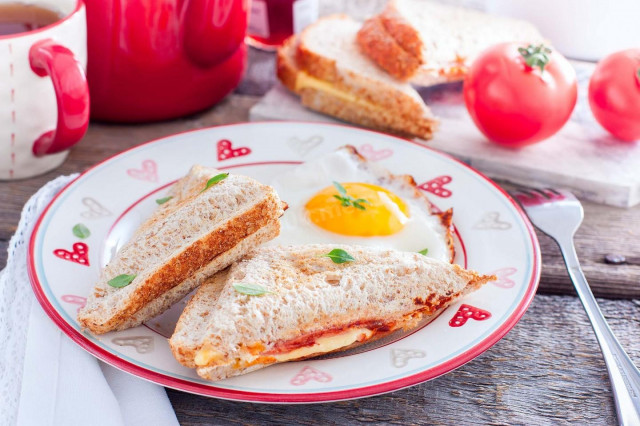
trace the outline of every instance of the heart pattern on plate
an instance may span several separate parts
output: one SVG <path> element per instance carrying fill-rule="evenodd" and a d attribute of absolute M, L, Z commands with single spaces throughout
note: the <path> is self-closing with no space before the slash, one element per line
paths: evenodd
<path fill-rule="evenodd" d="M 461 327 L 466 323 L 469 318 L 479 321 L 485 320 L 491 317 L 491 313 L 485 310 L 466 304 L 462 304 L 454 316 L 449 322 L 450 327 Z"/>
<path fill-rule="evenodd" d="M 303 385 L 312 380 L 323 383 L 326 383 L 332 381 L 332 377 L 328 374 L 308 366 L 305 366 L 302 370 L 293 377 L 290 382 L 292 385 L 299 386 Z"/>
<path fill-rule="evenodd" d="M 379 161 L 390 157 L 393 155 L 393 151 L 388 148 L 384 148 L 379 150 L 375 150 L 371 144 L 363 144 L 358 148 L 358 152 L 367 159 L 371 161 Z"/>
<path fill-rule="evenodd" d="M 217 157 L 219 161 L 235 158 L 248 155 L 252 152 L 250 148 L 244 147 L 234 148 L 231 141 L 224 139 L 217 142 Z"/>
<path fill-rule="evenodd" d="M 95 199 L 91 197 L 83 197 L 82 200 L 82 204 L 88 207 L 88 210 L 81 212 L 81 216 L 88 219 L 94 219 L 96 218 L 110 216 L 111 212 L 107 209 Z"/>
<path fill-rule="evenodd" d="M 424 351 L 411 349 L 392 349 L 391 352 L 392 365 L 397 368 L 405 367 L 410 359 L 419 358 L 423 358 L 427 355 Z"/>
<path fill-rule="evenodd" d="M 511 228 L 511 224 L 505 221 L 501 221 L 499 212 L 495 211 L 492 211 L 487 213 L 474 225 L 474 229 L 504 230 L 507 230 Z"/>
<path fill-rule="evenodd" d="M 142 162 L 142 169 L 137 169 L 133 168 L 127 170 L 127 174 L 131 177 L 136 179 L 141 180 L 152 182 L 158 182 L 157 167 L 157 163 L 153 160 L 147 159 Z"/>
<path fill-rule="evenodd" d="M 77 311 L 78 309 L 78 311 L 84 307 L 86 303 L 86 298 L 84 297 L 78 296 L 76 295 L 66 294 L 61 297 L 62 302 L 63 301 L 69 303 L 78 305 Z"/>
<path fill-rule="evenodd" d="M 65 260 L 81 264 L 81 265 L 90 266 L 89 262 L 88 253 L 89 249 L 86 243 L 79 242 L 72 245 L 74 250 L 70 251 L 63 249 L 55 249 L 53 252 L 54 255 L 64 260 Z"/>
<path fill-rule="evenodd" d="M 482 288 L 444 313 L 443 317 L 406 338 L 389 345 L 343 357 L 286 363 L 248 375 L 234 378 L 231 385 L 249 400 L 268 402 L 319 402 L 371 395 L 382 389 L 396 390 L 404 380 L 421 381 L 468 361 L 492 341 L 484 338 L 506 328 L 505 318 L 517 319 L 535 291 L 536 268 L 532 266 L 538 252 L 524 217 L 508 197 L 466 167 L 430 149 L 420 149 L 412 143 L 347 127 L 292 123 L 266 123 L 212 128 L 175 136 L 131 150 L 103 163 L 80 177 L 53 202 L 34 231 L 30 252 L 33 286 L 40 295 L 39 299 L 62 330 L 115 366 L 130 365 L 132 373 L 200 394 L 219 397 L 232 395 L 223 387 L 203 382 L 194 370 L 187 370 L 174 360 L 166 343 L 180 314 L 183 304 L 140 327 L 97 337 L 82 332 L 75 314 L 88 297 L 93 278 L 145 216 L 156 210 L 155 199 L 166 194 L 169 183 L 198 163 L 220 168 L 242 166 L 237 171 L 265 183 L 297 164 L 331 152 L 348 143 L 367 155 L 371 164 L 388 164 L 391 172 L 414 174 L 420 191 L 444 211 L 453 207 L 463 232 L 454 235 L 455 242 L 469 253 L 469 267 L 484 272 L 515 267 L 518 271 Z M 85 243 L 90 267 L 80 268 L 76 260 L 64 260 L 74 253 L 74 243 Z M 126 171 L 153 172 L 153 166 L 145 170 L 143 160 L 154 160 L 157 182 L 133 178 Z M 78 222 L 85 225 L 93 232 L 89 240 L 76 237 L 69 232 Z M 486 252 L 519 253 L 511 261 L 495 263 L 495 257 L 478 255 Z M 511 225 L 510 229 L 496 231 L 497 238 L 488 238 L 493 218 Z M 463 303 L 483 309 L 460 314 L 453 328 L 449 323 Z M 468 209 L 470 196 L 483 200 L 481 208 Z M 235 158 L 230 151 L 221 152 L 223 161 L 218 160 L 218 142 L 227 140 L 219 145 L 221 149 L 241 150 Z M 440 337 L 437 354 L 430 343 Z M 461 248 L 459 262 L 465 261 Z M 464 350 L 460 356 L 453 351 Z"/>
<path fill-rule="evenodd" d="M 154 349 L 154 342 L 153 337 L 149 336 L 134 336 L 130 337 L 124 337 L 111 339 L 113 343 L 120 346 L 130 346 L 135 347 L 137 352 L 143 354 L 152 352 Z"/>
<path fill-rule="evenodd" d="M 495 271 L 490 274 L 495 275 L 499 278 L 491 283 L 496 286 L 502 288 L 513 288 L 515 285 L 515 281 L 508 277 L 512 276 L 517 272 L 517 268 L 513 267 L 505 267 L 507 268 L 502 268 Z"/>
<path fill-rule="evenodd" d="M 287 145 L 297 154 L 301 157 L 304 157 L 322 143 L 324 139 L 321 135 L 315 135 L 305 139 L 301 139 L 297 137 L 292 137 L 287 141 Z"/>
<path fill-rule="evenodd" d="M 443 175 L 421 184 L 417 187 L 423 190 L 434 194 L 438 196 L 443 198 L 447 198 L 452 195 L 452 191 L 444 187 L 452 181 L 452 177 L 447 175 Z"/>

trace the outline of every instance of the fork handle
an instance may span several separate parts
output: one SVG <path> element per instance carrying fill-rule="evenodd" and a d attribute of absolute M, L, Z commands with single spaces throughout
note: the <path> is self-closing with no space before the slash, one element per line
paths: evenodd
<path fill-rule="evenodd" d="M 609 374 L 617 412 L 619 425 L 640 425 L 640 372 L 635 366 L 620 344 L 608 325 L 591 291 L 587 281 L 581 269 L 572 239 L 565 241 L 558 241 L 563 256 L 570 276 L 591 323 L 601 349 Z"/>

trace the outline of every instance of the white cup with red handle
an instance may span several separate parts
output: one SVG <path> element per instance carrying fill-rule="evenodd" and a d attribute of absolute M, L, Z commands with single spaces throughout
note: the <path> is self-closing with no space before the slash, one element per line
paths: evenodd
<path fill-rule="evenodd" d="M 0 36 L 0 180 L 20 179 L 42 174 L 57 167 L 63 163 L 70 147 L 77 143 L 85 134 L 89 119 L 89 95 L 85 72 L 87 55 L 85 6 L 82 0 L 30 0 L 29 4 L 59 12 L 61 19 L 49 25 L 30 31 Z M 0 3 L 16 3 L 16 0 L 0 0 Z"/>

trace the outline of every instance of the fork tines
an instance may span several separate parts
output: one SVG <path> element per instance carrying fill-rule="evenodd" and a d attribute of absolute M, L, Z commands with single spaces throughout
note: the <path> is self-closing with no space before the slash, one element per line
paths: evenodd
<path fill-rule="evenodd" d="M 525 206 L 539 205 L 553 201 L 558 201 L 563 200 L 567 197 L 563 193 L 553 188 L 546 188 L 542 189 L 532 188 L 520 189 L 513 193 L 514 197 Z"/>

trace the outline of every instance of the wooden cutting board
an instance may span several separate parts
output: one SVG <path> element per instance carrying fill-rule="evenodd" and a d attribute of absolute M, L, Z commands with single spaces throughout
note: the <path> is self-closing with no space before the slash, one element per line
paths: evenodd
<path fill-rule="evenodd" d="M 449 153 L 491 177 L 530 187 L 561 187 L 569 189 L 582 199 L 620 207 L 629 207 L 640 203 L 640 142 L 629 143 L 617 141 L 602 129 L 594 119 L 588 106 L 587 95 L 588 79 L 595 65 L 588 63 L 574 62 L 579 82 L 579 99 L 570 121 L 553 137 L 543 142 L 519 149 L 507 149 L 488 142 L 473 124 L 463 104 L 460 84 L 447 85 L 419 90 L 421 95 L 441 121 L 441 126 L 427 146 Z M 264 98 L 250 110 L 250 121 L 280 120 L 339 122 L 334 119 L 304 108 L 297 97 L 278 84 L 266 94 Z"/>

